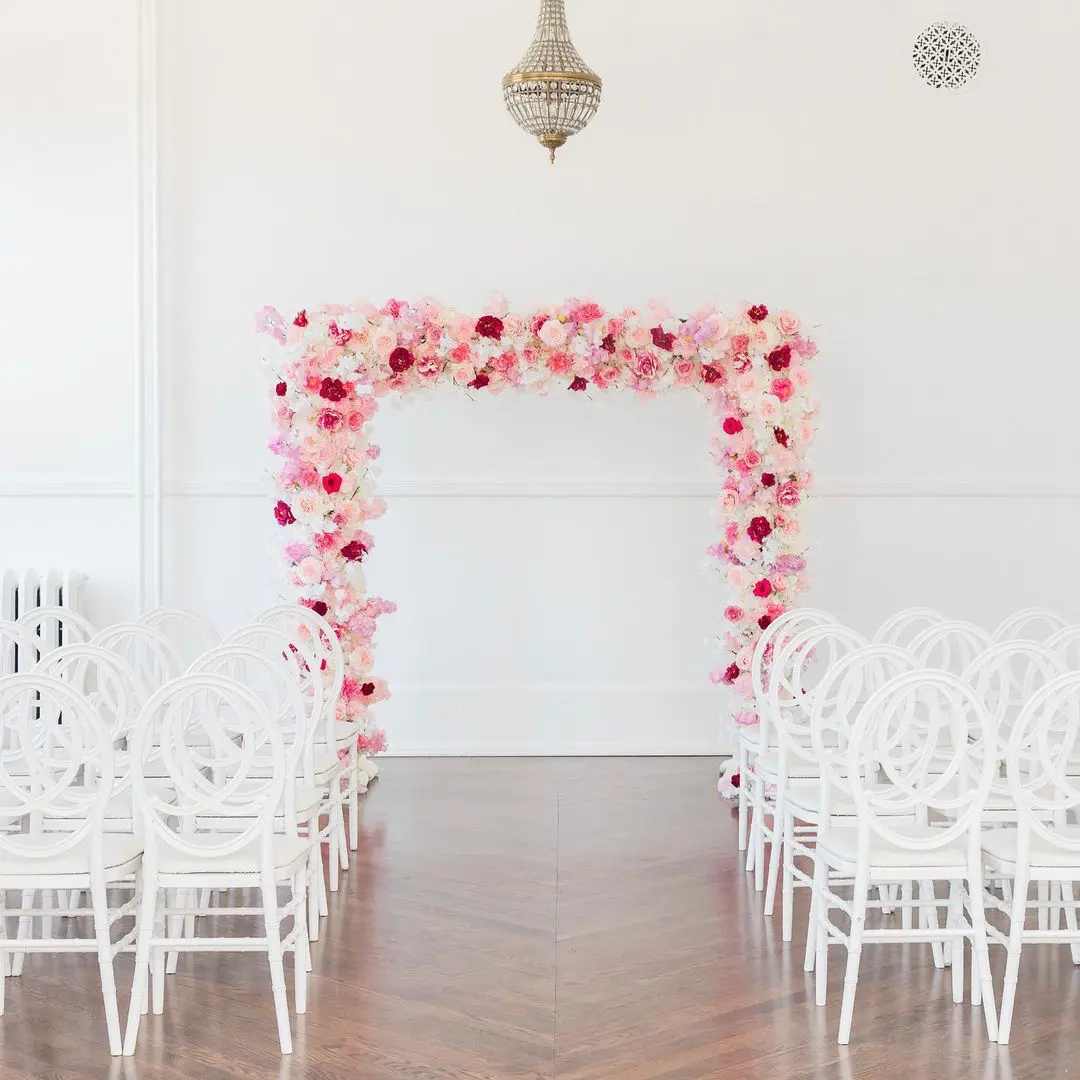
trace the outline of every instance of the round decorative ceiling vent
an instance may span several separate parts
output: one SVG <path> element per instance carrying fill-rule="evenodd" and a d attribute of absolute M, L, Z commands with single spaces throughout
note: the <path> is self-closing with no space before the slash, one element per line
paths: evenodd
<path fill-rule="evenodd" d="M 937 88 L 955 88 L 964 84 L 977 73 L 982 51 L 979 42 L 967 27 L 959 23 L 942 21 L 933 24 L 920 33 L 916 39 L 913 52 L 913 62 L 918 73 L 930 86 Z"/>

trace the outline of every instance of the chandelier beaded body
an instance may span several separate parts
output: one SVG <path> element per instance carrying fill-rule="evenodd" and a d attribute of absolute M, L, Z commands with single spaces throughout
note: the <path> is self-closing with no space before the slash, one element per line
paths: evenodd
<path fill-rule="evenodd" d="M 521 61 L 503 80 L 504 102 L 515 122 L 548 149 L 553 165 L 556 150 L 563 145 L 568 137 L 582 131 L 596 113 L 601 98 L 602 80 L 584 62 L 571 41 L 567 25 L 564 0 L 541 0 L 536 29 L 532 42 Z"/>

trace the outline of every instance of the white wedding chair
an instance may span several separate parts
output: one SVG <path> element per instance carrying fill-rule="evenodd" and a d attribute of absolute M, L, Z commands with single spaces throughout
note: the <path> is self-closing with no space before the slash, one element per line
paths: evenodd
<path fill-rule="evenodd" d="M 1006 943 L 1007 956 L 998 1039 L 1003 1045 L 1009 1043 L 1023 943 L 1069 943 L 1074 963 L 1080 963 L 1080 935 L 1072 884 L 1080 879 L 1080 828 L 1069 822 L 1080 807 L 1080 780 L 1073 765 L 1080 755 L 1080 673 L 1069 672 L 1042 686 L 1031 696 L 1013 725 L 1006 754 L 1006 777 L 1018 810 L 1016 830 L 992 830 L 983 835 L 983 853 L 990 878 L 1012 878 L 1011 902 L 999 904 L 991 893 L 987 902 L 1009 916 L 1007 938 L 992 930 L 993 937 Z M 1054 882 L 1064 900 L 1065 930 L 1042 919 L 1048 899 L 1041 888 L 1035 905 L 1029 898 L 1029 882 Z M 1027 911 L 1034 905 L 1039 911 L 1038 929 L 1026 927 Z"/>
<path fill-rule="evenodd" d="M 289 797 L 285 744 L 277 720 L 252 691 L 220 675 L 184 675 L 157 692 L 150 700 L 133 734 L 133 781 L 137 806 L 147 822 L 138 917 L 135 969 L 123 1054 L 134 1054 L 152 966 L 153 972 L 152 1012 L 160 1015 L 164 1006 L 166 951 L 258 951 L 268 955 L 281 1053 L 293 1052 L 283 961 L 284 950 L 295 948 L 295 1011 L 306 1012 L 308 945 L 306 922 L 306 886 L 309 840 L 295 836 L 294 814 L 284 813 L 284 832 L 275 831 L 275 818 Z M 170 910 L 161 899 L 171 891 L 204 889 L 259 889 L 261 903 L 255 908 L 229 908 L 230 915 L 262 915 L 264 934 L 251 937 L 169 936 L 167 929 L 184 910 Z M 160 800 L 141 765 L 158 752 L 177 795 L 171 804 Z M 289 886 L 292 895 L 283 906 L 278 899 L 278 885 Z M 230 831 L 215 831 L 209 824 L 228 818 Z M 292 916 L 293 927 L 283 935 L 282 921 Z"/>
<path fill-rule="evenodd" d="M 212 623 L 199 612 L 179 607 L 159 607 L 140 615 L 138 624 L 151 627 L 161 633 L 173 646 L 185 666 L 189 665 L 200 655 L 220 643 L 222 637 Z"/>
<path fill-rule="evenodd" d="M 1009 616 L 997 627 L 992 636 L 995 642 L 1014 640 L 1026 640 L 1044 642 L 1053 635 L 1069 626 L 1070 622 L 1064 615 L 1050 609 L 1040 608 L 1028 608 L 1017 612 Z"/>
<path fill-rule="evenodd" d="M 314 652 L 320 669 L 326 674 L 325 692 L 326 714 L 323 731 L 316 733 L 315 775 L 318 781 L 340 785 L 343 778 L 346 784 L 340 796 L 348 803 L 348 834 L 342 818 L 337 846 L 338 869 L 330 862 L 330 890 L 338 891 L 338 870 L 348 869 L 350 848 L 356 851 L 359 835 L 359 792 L 366 789 L 369 776 L 358 752 L 357 741 L 363 732 L 362 725 L 336 719 L 345 676 L 345 662 L 340 642 L 329 622 L 310 609 L 298 604 L 282 604 L 267 610 L 255 621 L 276 626 Z"/>
<path fill-rule="evenodd" d="M 765 849 L 766 837 L 764 816 L 767 790 L 758 773 L 759 758 L 767 769 L 770 764 L 768 755 L 776 752 L 776 741 L 771 732 L 783 719 L 768 716 L 770 683 L 773 676 L 772 663 L 776 645 L 788 640 L 809 626 L 838 623 L 832 615 L 819 609 L 799 608 L 779 616 L 760 635 L 755 646 L 751 664 L 751 678 L 759 724 L 740 729 L 738 746 L 740 781 L 738 795 L 739 817 L 738 841 L 740 850 L 747 850 L 746 871 L 754 874 L 755 889 L 760 892 L 765 888 Z"/>
<path fill-rule="evenodd" d="M 20 671 L 25 672 L 32 670 L 43 650 L 43 643 L 32 634 L 28 629 L 8 620 L 0 620 L 0 676 L 14 674 Z"/>
<path fill-rule="evenodd" d="M 810 748 L 799 752 L 810 754 L 820 773 L 816 786 L 794 786 L 788 801 L 792 813 L 816 825 L 816 840 L 819 845 L 833 826 L 850 828 L 857 813 L 847 774 L 849 749 L 856 715 L 872 694 L 894 678 L 922 669 L 920 664 L 910 653 L 896 645 L 877 643 L 848 653 L 831 666 L 819 685 L 810 713 Z M 815 968 L 819 894 L 825 886 L 854 883 L 839 873 L 829 880 L 827 862 L 817 859 L 817 850 L 794 840 L 786 852 L 794 878 L 812 889 L 803 970 L 810 973 Z M 879 909 L 889 915 L 895 907 L 894 888 L 900 885 L 904 926 L 910 926 L 911 900 L 910 882 L 878 882 Z M 813 873 L 805 874 L 793 861 L 797 855 L 810 860 Z M 920 899 L 932 895 L 932 889 L 926 881 L 920 883 Z M 940 944 L 934 948 L 935 965 L 943 966 Z M 872 761 L 864 763 L 869 775 L 877 775 L 877 764 Z M 923 925 L 931 925 L 936 913 L 926 910 Z M 901 807 L 899 817 L 913 819 L 913 814 Z"/>
<path fill-rule="evenodd" d="M 827 623 L 807 628 L 791 638 L 783 636 L 775 648 L 765 714 L 766 718 L 781 717 L 775 732 L 777 751 L 758 758 L 758 771 L 764 786 L 763 831 L 770 847 L 764 914 L 769 918 L 773 915 L 780 864 L 784 863 L 783 941 L 791 941 L 794 867 L 790 852 L 796 843 L 796 818 L 803 823 L 803 829 L 812 835 L 820 765 L 812 753 L 810 719 L 820 681 L 841 657 L 868 645 L 863 635 L 838 623 Z M 788 801 L 794 796 L 808 816 L 794 813 Z M 766 735 L 773 737 L 768 719 L 764 720 Z M 774 824 L 770 830 L 766 823 L 770 813 Z M 807 850 L 804 841 L 799 849 Z"/>
<path fill-rule="evenodd" d="M 997 1021 L 989 961 L 983 897 L 980 820 L 997 765 L 996 736 L 988 712 L 972 688 L 951 672 L 922 670 L 897 677 L 875 692 L 857 714 L 847 754 L 846 783 L 857 809 L 854 828 L 831 828 L 818 838 L 817 865 L 855 878 L 853 900 L 847 902 L 829 889 L 821 868 L 815 876 L 817 1002 L 825 1004 L 829 940 L 841 942 L 848 950 L 838 1044 L 849 1042 L 863 944 L 894 942 L 972 942 L 972 1001 L 982 1003 L 988 1037 L 997 1039 Z M 895 881 L 949 881 L 946 926 L 892 927 L 866 928 L 869 890 L 874 884 Z M 963 949 L 952 949 L 953 997 L 958 1004 L 964 997 Z M 830 908 L 840 908 L 850 916 L 850 931 L 844 932 L 830 917 Z M 948 763 L 941 772 L 927 769 L 928 762 L 947 755 Z M 916 822 L 896 820 L 899 813 L 910 813 Z M 935 897 L 929 903 L 936 909 L 941 905 Z"/>
<path fill-rule="evenodd" d="M 1080 671 L 1080 625 L 1071 625 L 1058 631 L 1049 637 L 1045 643 L 1047 648 L 1054 652 L 1061 662 L 1066 671 Z"/>
<path fill-rule="evenodd" d="M 44 654 L 64 644 L 85 643 L 92 639 L 96 631 L 90 622 L 84 617 L 75 612 L 61 606 L 44 606 L 27 611 L 16 620 L 16 625 L 38 638 L 41 643 L 40 650 Z"/>
<path fill-rule="evenodd" d="M 92 638 L 90 643 L 121 656 L 132 668 L 147 691 L 152 693 L 183 673 L 185 665 L 182 655 L 173 643 L 160 631 L 149 625 L 136 622 L 114 624 L 100 631 Z"/>
<path fill-rule="evenodd" d="M 912 607 L 898 612 L 890 617 L 880 626 L 871 639 L 871 644 L 887 644 L 907 648 L 915 637 L 924 630 L 936 625 L 950 621 L 948 617 L 938 610 L 927 607 Z"/>
<path fill-rule="evenodd" d="M 70 915 L 90 915 L 93 920 L 93 937 L 53 936 L 50 928 L 35 938 L 24 933 L 17 942 L 17 953 L 96 952 L 98 960 L 110 1050 L 116 1056 L 122 1048 L 113 966 L 114 955 L 130 943 L 133 933 L 112 942 L 113 926 L 132 911 L 133 904 L 109 908 L 108 885 L 129 880 L 137 871 L 142 850 L 141 840 L 131 835 L 105 835 L 104 814 L 112 794 L 114 756 L 110 734 L 93 705 L 72 687 L 41 673 L 27 673 L 0 678 L 0 722 L 4 737 L 0 762 L 0 921 L 10 914 L 29 921 L 41 914 L 24 902 L 34 891 L 90 893 L 91 908 L 66 912 Z M 18 910 L 3 910 L 7 890 L 19 890 L 24 903 Z M 64 822 L 69 827 L 48 832 L 32 825 L 43 821 Z M 5 964 L 12 942 L 0 934 L 0 963 Z M 0 1015 L 3 1010 L 6 979 L 0 978 Z M 25 820 L 32 822 L 30 832 L 19 829 Z"/>

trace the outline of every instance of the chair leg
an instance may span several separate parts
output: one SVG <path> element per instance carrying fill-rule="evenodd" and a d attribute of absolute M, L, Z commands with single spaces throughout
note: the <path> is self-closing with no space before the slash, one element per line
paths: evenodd
<path fill-rule="evenodd" d="M 277 887 L 272 874 L 264 873 L 262 880 L 262 900 L 268 956 L 281 1053 L 285 1055 L 291 1054 L 293 1049 L 284 972 L 280 914 L 277 899 Z"/>
<path fill-rule="evenodd" d="M 936 931 L 940 927 L 938 911 L 935 906 L 920 908 L 920 920 L 921 926 L 929 931 Z M 918 897 L 920 904 L 928 902 L 933 903 L 936 899 L 935 885 L 932 881 L 922 880 L 918 883 Z M 944 967 L 942 941 L 932 941 L 931 945 L 934 967 L 940 969 Z"/>
<path fill-rule="evenodd" d="M 164 1010 L 164 1002 L 166 974 L 166 950 L 161 947 L 151 949 L 151 967 L 152 995 L 151 1010 L 154 1015 L 161 1015 Z M 167 893 L 158 897 L 158 902 L 155 906 L 154 923 L 154 938 L 165 939 L 167 932 Z M 178 890 L 178 904 L 183 905 L 189 895 L 189 890 Z M 174 972 L 176 966 L 175 951 L 171 956 Z"/>
<path fill-rule="evenodd" d="M 90 893 L 101 983 L 106 1019 L 110 1053 L 114 1057 L 122 1054 L 122 1039 L 114 973 L 114 955 L 111 939 L 111 924 L 106 885 L 103 873 L 91 875 Z"/>
<path fill-rule="evenodd" d="M 124 1056 L 132 1056 L 135 1050 L 144 1002 L 146 997 L 151 946 L 157 905 L 157 893 L 156 872 L 144 863 L 138 909 L 137 939 L 133 982 L 123 1049 Z"/>
<path fill-rule="evenodd" d="M 1064 917 L 1066 928 L 1071 934 L 1076 935 L 1078 931 L 1074 896 L 1072 882 L 1062 881 L 1060 887 L 1062 896 Z M 1073 965 L 1080 964 L 1080 940 L 1075 940 L 1069 944 Z"/>
<path fill-rule="evenodd" d="M 965 998 L 964 971 L 965 962 L 964 949 L 964 938 L 955 938 L 951 940 L 952 996 L 954 1004 L 962 1004 Z M 962 928 L 964 919 L 962 901 L 962 883 L 958 881 L 949 881 L 949 902 L 946 926 L 955 930 Z"/>
<path fill-rule="evenodd" d="M 863 933 L 864 933 L 869 886 L 869 881 L 862 869 L 857 867 L 852 906 L 852 917 L 848 943 L 848 954 L 845 974 L 844 991 L 838 1038 L 838 1045 L 847 1045 L 850 1040 L 854 1004 L 860 965 Z"/>
<path fill-rule="evenodd" d="M 1046 881 L 1040 881 L 1037 885 L 1037 896 L 1039 904 L 1038 913 L 1038 929 L 1042 931 L 1049 930 L 1050 923 L 1049 918 L 1050 883 Z"/>
<path fill-rule="evenodd" d="M 44 889 L 41 894 L 42 920 L 42 939 L 50 939 L 53 935 L 53 922 L 52 911 L 54 910 L 55 902 L 54 891 L 50 889 Z"/>
<path fill-rule="evenodd" d="M 984 902 L 984 878 L 981 863 L 973 861 L 969 873 L 968 886 L 972 933 L 972 992 L 973 1004 L 982 1003 L 988 1038 L 994 1043 L 998 1039 L 998 1023 L 995 996 L 990 965 Z"/>
<path fill-rule="evenodd" d="M 23 915 L 19 917 L 17 932 L 17 939 L 24 940 L 31 936 L 33 927 L 33 915 Z M 11 955 L 11 975 L 15 977 L 21 976 L 24 966 L 25 952 L 17 951 Z M 32 909 L 34 905 L 35 894 L 33 890 L 22 890 L 20 900 L 20 907 L 25 911 Z"/>
<path fill-rule="evenodd" d="M 355 746 L 350 749 L 347 774 L 350 791 L 349 798 L 349 850 L 358 851 L 359 833 L 359 795 L 361 762 L 359 754 Z"/>
<path fill-rule="evenodd" d="M 774 911 L 780 863 L 783 856 L 784 840 L 784 826 L 786 811 L 783 787 L 780 788 L 773 812 L 773 833 L 768 866 L 768 880 L 764 908 L 764 916 L 771 917 Z"/>
<path fill-rule="evenodd" d="M 739 787 L 737 796 L 738 804 L 738 851 L 743 852 L 747 851 L 748 833 L 748 799 L 745 785 L 746 775 L 746 764 L 747 754 L 745 746 L 740 743 L 739 750 Z"/>
<path fill-rule="evenodd" d="M 998 1043 L 1004 1045 L 1009 1043 L 1014 1005 L 1027 904 L 1028 880 L 1026 875 L 1021 875 L 1018 867 L 1016 877 L 1013 884 L 1013 900 L 1010 916 L 1010 927 L 1007 945 L 1007 957 L 1000 1016 L 998 1024 Z"/>
<path fill-rule="evenodd" d="M 793 851 L 795 830 L 794 816 L 790 812 L 785 815 L 784 826 L 783 858 L 782 915 L 782 941 L 791 942 L 793 934 L 794 878 L 794 855 Z"/>
<path fill-rule="evenodd" d="M 307 873 L 306 900 L 308 909 L 306 914 L 308 938 L 310 942 L 318 941 L 320 935 L 319 890 L 322 886 L 323 869 L 321 849 L 321 844 L 315 844 L 310 855 Z M 312 836 L 317 836 L 317 831 Z"/>
<path fill-rule="evenodd" d="M 825 860 L 819 857 L 815 867 L 815 893 L 817 897 L 817 925 L 815 933 L 815 1002 L 818 1007 L 825 1007 L 827 1000 L 828 958 L 830 915 L 830 897 L 828 891 L 828 866 Z"/>
<path fill-rule="evenodd" d="M 183 936 L 184 920 L 181 915 L 174 914 L 167 916 L 167 937 L 174 938 Z M 167 894 L 169 906 L 178 907 L 186 906 L 188 890 L 181 889 L 179 890 L 169 890 Z M 169 950 L 165 970 L 170 975 L 177 972 L 179 951 L 175 950 Z"/>
<path fill-rule="evenodd" d="M 822 902 L 820 895 L 822 888 L 827 886 L 827 869 L 824 858 L 815 854 L 810 907 L 807 925 L 803 971 L 808 973 L 814 970 L 817 950 L 817 937 L 820 931 L 818 926 L 820 906 Z"/>
<path fill-rule="evenodd" d="M 340 887 L 340 855 L 343 850 L 348 850 L 343 840 L 342 810 L 340 804 L 332 804 L 330 811 L 329 844 L 327 866 L 329 878 L 328 886 L 330 891 L 336 893 Z"/>
<path fill-rule="evenodd" d="M 904 881 L 901 886 L 901 923 L 904 930 L 912 930 L 912 919 L 913 911 L 912 907 L 913 899 L 913 884 L 909 881 Z"/>
<path fill-rule="evenodd" d="M 878 894 L 882 906 L 881 909 L 883 915 L 891 915 L 894 909 L 895 894 L 893 886 L 881 882 L 878 886 Z"/>
<path fill-rule="evenodd" d="M 294 992 L 295 1010 L 299 1016 L 307 1012 L 307 978 L 310 967 L 310 954 L 307 925 L 306 927 L 308 904 L 308 872 L 306 868 L 294 874 L 293 889 L 296 911 L 294 933 Z"/>
<path fill-rule="evenodd" d="M 754 827 L 756 834 L 756 842 L 754 864 L 754 885 L 757 892 L 763 891 L 765 884 L 765 868 L 766 822 L 770 808 L 766 804 L 763 778 L 757 776 L 756 783 L 756 798 L 754 820 Z"/>

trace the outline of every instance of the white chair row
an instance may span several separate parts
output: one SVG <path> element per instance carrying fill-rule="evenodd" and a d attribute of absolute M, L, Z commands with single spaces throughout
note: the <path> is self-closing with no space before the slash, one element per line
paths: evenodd
<path fill-rule="evenodd" d="M 203 652 L 216 636 L 178 611 L 110 628 L 86 641 L 43 650 L 41 633 L 0 624 L 0 658 L 37 659 L 33 672 L 0 678 L 0 820 L 9 826 L 0 837 L 0 897 L 7 888 L 22 890 L 17 940 L 10 943 L 11 974 L 19 975 L 26 951 L 63 951 L 74 938 L 52 936 L 54 917 L 88 912 L 75 904 L 89 890 L 98 938 L 76 948 L 98 948 L 112 1053 L 121 1051 L 110 963 L 117 950 L 134 945 L 133 932 L 109 941 L 109 926 L 135 911 L 134 901 L 103 909 L 101 878 L 109 889 L 139 886 L 138 963 L 124 1052 L 133 1053 L 148 971 L 153 971 L 153 1010 L 162 1011 L 165 971 L 175 969 L 178 952 L 204 948 L 268 950 L 282 1052 L 292 1051 L 280 953 L 295 948 L 297 1010 L 306 1007 L 307 938 L 317 939 L 319 918 L 327 912 L 319 841 L 329 842 L 331 889 L 348 860 L 343 807 L 345 798 L 356 796 L 356 732 L 335 719 L 345 664 L 330 625 L 308 609 L 285 604 Z M 196 916 L 209 912 L 210 890 L 261 887 L 263 906 L 248 910 L 229 906 L 229 914 L 263 914 L 266 936 L 246 939 L 206 939 L 197 934 Z M 47 856 L 68 854 L 68 864 L 33 864 L 47 872 L 11 877 L 13 850 L 28 861 L 41 844 Z M 67 641 L 91 631 L 61 612 Z M 187 630 L 188 646 L 162 631 L 170 620 Z M 292 898 L 284 909 L 277 908 L 276 887 L 291 882 Z M 283 938 L 276 931 L 290 914 L 293 926 Z M 0 968 L 7 973 L 7 949 L 0 939 Z M 41 892 L 41 911 L 33 909 L 33 892 Z M 90 855 L 86 872 L 73 862 Z"/>
<path fill-rule="evenodd" d="M 770 848 L 766 913 L 771 915 L 779 868 L 783 864 L 784 940 L 791 940 L 793 889 L 800 884 L 813 888 L 804 969 L 817 971 L 817 1000 L 824 1005 L 828 943 L 841 942 L 849 950 L 839 1040 L 848 1042 L 862 943 L 877 941 L 930 941 L 936 965 L 952 964 L 954 999 L 963 1001 L 963 940 L 973 948 L 972 1001 L 983 1003 L 989 1037 L 1008 1041 L 1021 941 L 1069 941 L 1080 958 L 1071 880 L 1080 873 L 1080 835 L 1071 822 L 1080 794 L 1080 748 L 1076 744 L 1080 699 L 1080 675 L 1068 671 L 1068 655 L 1080 632 L 1058 625 L 1045 644 L 1006 638 L 994 645 L 989 634 L 967 624 L 934 621 L 908 640 L 908 649 L 894 642 L 904 620 L 890 620 L 884 640 L 873 644 L 821 611 L 801 610 L 784 616 L 768 628 L 755 654 L 753 677 L 761 720 L 760 741 L 743 740 L 743 760 L 752 765 L 749 784 L 741 784 L 754 819 L 748 836 L 741 813 L 740 841 L 748 843 L 759 888 L 762 884 L 766 842 Z M 997 1022 L 987 948 L 995 940 L 1009 948 L 1000 1030 Z M 1012 919 L 1007 937 L 985 921 L 986 905 Z M 850 932 L 839 930 L 829 915 L 838 907 L 851 919 Z M 1030 906 L 1039 911 L 1039 930 L 1025 932 L 1024 919 Z M 1039 881 L 1038 899 L 1029 903 L 1027 881 Z M 867 911 L 880 911 L 879 925 L 867 928 Z M 809 875 L 795 861 L 798 856 L 814 861 Z M 894 907 L 900 908 L 901 925 L 888 925 Z M 948 883 L 948 897 L 937 896 L 935 882 Z M 1002 892 L 983 888 L 986 873 Z M 836 891 L 850 886 L 850 899 Z"/>

